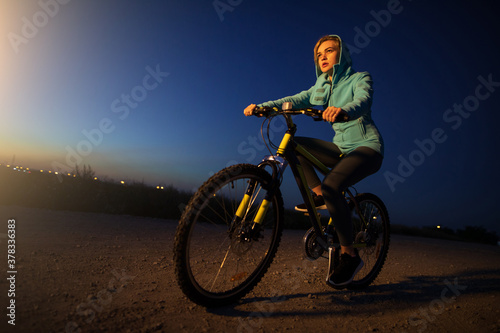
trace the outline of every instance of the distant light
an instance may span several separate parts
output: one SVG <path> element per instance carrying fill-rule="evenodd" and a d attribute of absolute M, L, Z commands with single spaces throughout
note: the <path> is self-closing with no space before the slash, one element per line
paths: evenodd
<path fill-rule="evenodd" d="M 29 171 L 31 169 L 27 168 L 25 169 Z"/>
<path fill-rule="evenodd" d="M 8 169 L 10 166 L 11 165 L 7 165 Z"/>
<path fill-rule="evenodd" d="M 123 180 L 119 183 L 124 184 L 125 184 L 125 182 Z"/>
<path fill-rule="evenodd" d="M 55 174 L 58 175 L 58 172 L 56 170 Z"/>
<path fill-rule="evenodd" d="M 163 190 L 164 188 L 162 185 L 161 189 Z"/>
<path fill-rule="evenodd" d="M 160 186 L 155 187 L 158 189 L 160 189 Z"/>
<path fill-rule="evenodd" d="M 47 172 L 52 173 L 52 171 L 50 170 Z"/>
<path fill-rule="evenodd" d="M 94 180 L 97 180 L 99 178 L 95 177 L 94 176 Z"/>
<path fill-rule="evenodd" d="M 437 229 L 440 229 L 442 227 L 439 225 L 438 224 Z"/>
<path fill-rule="evenodd" d="M 42 173 L 45 171 L 41 170 L 39 171 Z"/>
<path fill-rule="evenodd" d="M 69 173 L 66 175 L 71 176 L 71 174 Z"/>

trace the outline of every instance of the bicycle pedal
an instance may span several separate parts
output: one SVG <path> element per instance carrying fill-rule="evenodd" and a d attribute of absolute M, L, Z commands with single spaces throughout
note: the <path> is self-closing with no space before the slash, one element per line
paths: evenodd
<path fill-rule="evenodd" d="M 326 281 L 330 286 L 329 280 L 331 276 L 334 272 L 339 263 L 339 254 L 340 250 L 339 248 L 330 246 L 329 249 L 329 257 L 328 255 L 329 261 L 328 268 L 327 272 Z"/>

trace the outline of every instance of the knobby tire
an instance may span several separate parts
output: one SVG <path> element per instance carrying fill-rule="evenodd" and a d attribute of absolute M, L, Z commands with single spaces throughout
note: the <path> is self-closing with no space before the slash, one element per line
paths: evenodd
<path fill-rule="evenodd" d="M 276 190 L 262 225 L 261 235 L 255 239 L 242 241 L 241 231 L 252 223 L 258 207 L 266 193 L 272 187 L 272 177 L 266 170 L 250 164 L 239 164 L 221 170 L 206 181 L 193 196 L 186 207 L 179 222 L 176 232 L 174 244 L 174 256 L 175 272 L 178 284 L 185 295 L 194 302 L 205 307 L 215 307 L 234 303 L 251 291 L 266 273 L 276 254 L 283 231 L 283 202 L 281 192 Z M 241 223 L 235 223 L 233 218 L 249 182 L 256 182 L 256 192 Z"/>
<path fill-rule="evenodd" d="M 358 248 L 360 256 L 366 264 L 356 276 L 352 283 L 348 285 L 347 289 L 360 289 L 365 288 L 371 284 L 379 274 L 385 262 L 389 248 L 390 238 L 390 226 L 389 215 L 386 207 L 382 200 L 373 194 L 369 193 L 360 193 L 355 198 L 362 213 L 369 223 L 368 230 L 366 230 L 366 226 L 361 223 L 357 211 L 353 202 L 348 202 L 353 213 L 352 219 L 354 231 L 355 243 L 360 243 L 367 246 Z"/>

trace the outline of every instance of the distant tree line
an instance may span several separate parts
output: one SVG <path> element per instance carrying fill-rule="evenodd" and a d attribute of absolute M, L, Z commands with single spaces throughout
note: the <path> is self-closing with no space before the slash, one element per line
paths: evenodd
<path fill-rule="evenodd" d="M 182 205 L 187 203 L 192 194 L 178 190 L 171 186 L 165 186 L 161 190 L 143 183 L 135 182 L 125 184 L 109 179 L 96 179 L 94 170 L 89 166 L 84 165 L 83 168 L 76 168 L 70 175 L 58 176 L 52 173 L 36 171 L 29 173 L 25 170 L 15 171 L 11 168 L 0 167 L 0 178 L 2 182 L 0 189 L 0 204 L 61 210 L 130 215 L 147 216 L 170 219 L 180 219 Z"/>
<path fill-rule="evenodd" d="M 58 176 L 47 172 L 20 170 L 0 166 L 0 205 L 9 206 L 19 206 L 41 208 L 56 210 L 78 211 L 99 213 L 133 215 L 169 219 L 179 219 L 192 194 L 188 192 L 179 190 L 170 185 L 159 189 L 140 182 L 134 182 L 123 184 L 108 178 L 100 179 L 95 178 L 95 171 L 88 165 L 84 164 L 82 168 L 76 167 L 70 175 Z M 488 231 L 480 226 L 467 226 L 463 229 L 453 230 L 449 228 L 424 227 L 420 228 L 395 224 L 391 228 L 392 233 L 475 242 L 497 245 L 498 237 L 495 232 Z M 296 229 L 307 229 L 311 227 L 307 217 L 300 213 L 290 210 L 285 210 L 285 228 Z M 326 224 L 328 219 L 325 218 L 322 223 Z"/>
<path fill-rule="evenodd" d="M 459 229 L 456 231 L 450 228 L 443 227 L 437 228 L 436 226 L 430 227 L 431 226 L 419 227 L 413 227 L 401 225 L 392 225 L 392 232 L 394 233 L 401 234 L 424 237 L 445 239 L 463 241 L 497 245 L 499 239 L 496 232 L 486 230 L 483 226 L 466 226 L 465 229 Z"/>

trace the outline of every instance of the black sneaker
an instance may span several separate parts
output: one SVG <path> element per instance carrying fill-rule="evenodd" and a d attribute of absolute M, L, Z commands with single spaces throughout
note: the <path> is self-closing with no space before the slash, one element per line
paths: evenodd
<path fill-rule="evenodd" d="M 313 192 L 313 200 L 317 210 L 323 210 L 327 209 L 327 208 L 324 201 L 323 196 L 314 194 Z M 296 206 L 295 205 L 295 210 L 302 212 L 307 212 L 307 208 L 305 203 L 304 203 Z"/>
<path fill-rule="evenodd" d="M 340 260 L 339 264 L 335 267 L 333 273 L 329 276 L 328 282 L 332 285 L 336 287 L 345 286 L 352 282 L 356 274 L 360 271 L 364 264 L 363 260 L 360 258 L 358 253 L 356 251 L 356 257 L 352 257 L 351 255 L 347 254 L 343 254 L 340 256 Z"/>

